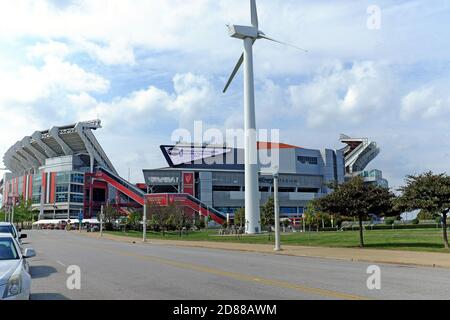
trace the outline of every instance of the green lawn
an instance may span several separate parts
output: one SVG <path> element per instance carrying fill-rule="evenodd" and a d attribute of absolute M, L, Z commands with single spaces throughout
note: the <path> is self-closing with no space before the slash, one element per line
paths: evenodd
<path fill-rule="evenodd" d="M 414 229 L 412 230 L 385 230 L 365 231 L 365 241 L 367 248 L 380 249 L 403 250 L 438 252 L 445 252 L 450 253 L 449 250 L 444 249 L 441 229 Z M 316 246 L 331 247 L 358 247 L 359 241 L 359 236 L 357 231 L 348 231 L 344 232 L 315 232 L 286 234 L 281 237 L 282 244 L 289 245 Z M 269 240 L 269 234 L 254 236 L 218 236 L 218 230 L 207 230 L 209 231 L 190 232 L 189 235 L 180 237 L 177 233 L 170 233 L 163 237 L 160 233 L 148 232 L 148 239 L 154 239 L 201 241 L 226 242 L 268 244 L 273 243 L 273 234 Z M 110 234 L 122 235 L 139 238 L 143 236 L 141 232 L 127 231 L 129 232 L 106 232 Z"/>

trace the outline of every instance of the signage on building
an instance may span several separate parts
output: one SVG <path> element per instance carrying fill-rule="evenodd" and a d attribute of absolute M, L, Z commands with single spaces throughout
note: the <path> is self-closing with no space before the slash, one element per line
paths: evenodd
<path fill-rule="evenodd" d="M 168 184 L 170 185 L 174 185 L 179 183 L 179 178 L 177 177 L 169 177 L 165 176 L 167 177 L 149 177 L 148 179 L 149 185 L 164 185 Z"/>
<path fill-rule="evenodd" d="M 156 205 L 159 206 L 167 206 L 168 204 L 168 195 L 166 194 L 161 195 L 157 194 L 151 194 L 153 195 L 148 195 L 147 198 L 150 204 Z"/>
<path fill-rule="evenodd" d="M 185 195 L 175 194 L 169 194 L 168 196 L 169 204 L 174 205 L 185 205 L 186 203 L 186 197 Z"/>
<path fill-rule="evenodd" d="M 226 154 L 232 151 L 232 148 L 216 147 L 188 146 L 162 146 L 161 149 L 163 151 L 164 155 L 168 161 L 170 166 L 176 166 L 184 164 L 189 164 L 199 160 L 207 159 Z"/>
<path fill-rule="evenodd" d="M 165 186 L 176 185 L 178 186 L 180 182 L 180 173 L 176 172 L 153 171 L 150 171 L 144 170 L 144 174 L 147 185 L 151 185 L 150 186 L 154 185 Z"/>

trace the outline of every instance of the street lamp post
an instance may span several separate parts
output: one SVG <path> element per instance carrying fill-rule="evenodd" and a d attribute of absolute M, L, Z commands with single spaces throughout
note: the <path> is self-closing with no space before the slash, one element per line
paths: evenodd
<path fill-rule="evenodd" d="M 78 221 L 79 219 L 79 231 L 80 233 L 82 232 L 82 228 L 83 218 L 84 220 L 82 209 L 80 209 L 79 214 Z"/>
<path fill-rule="evenodd" d="M 144 200 L 143 217 L 143 242 L 146 242 L 147 240 L 147 199 L 144 195 Z"/>
<path fill-rule="evenodd" d="M 103 227 L 104 211 L 104 207 L 102 204 L 101 208 L 100 219 L 100 237 L 104 236 L 103 235 Z"/>
<path fill-rule="evenodd" d="M 14 224 L 14 219 L 15 209 L 16 201 L 16 197 L 14 194 L 12 197 L 12 204 L 11 213 L 10 220 L 9 222 L 13 224 Z"/>
<path fill-rule="evenodd" d="M 57 207 L 56 204 L 56 200 L 53 204 L 53 220 L 56 220 L 56 211 Z"/>
<path fill-rule="evenodd" d="M 275 221 L 275 246 L 274 251 L 281 251 L 280 230 L 280 215 L 279 208 L 280 210 L 278 197 L 279 173 L 277 168 L 274 172 L 273 176 L 274 180 L 274 191 Z"/>

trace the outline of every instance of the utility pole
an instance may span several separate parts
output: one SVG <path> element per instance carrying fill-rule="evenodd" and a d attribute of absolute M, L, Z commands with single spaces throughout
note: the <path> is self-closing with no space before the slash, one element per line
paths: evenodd
<path fill-rule="evenodd" d="M 275 246 L 274 251 L 281 251 L 280 230 L 280 214 L 279 209 L 280 211 L 278 195 L 279 175 L 278 169 L 275 169 L 273 176 L 274 180 L 274 191 L 275 221 Z"/>

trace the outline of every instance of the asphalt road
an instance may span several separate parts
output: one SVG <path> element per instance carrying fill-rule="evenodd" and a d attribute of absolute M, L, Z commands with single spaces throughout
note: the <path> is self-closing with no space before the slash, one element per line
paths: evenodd
<path fill-rule="evenodd" d="M 38 256 L 30 260 L 32 278 L 32 299 L 80 299 L 84 300 L 121 299 L 139 300 L 144 299 L 167 299 L 196 300 L 219 299 L 229 300 L 254 299 L 445 299 L 450 299 L 450 269 L 444 269 L 389 265 L 379 265 L 381 272 L 381 290 L 368 290 L 367 285 L 367 268 L 372 264 L 325 259 L 294 257 L 194 248 L 185 248 L 161 245 L 136 243 L 136 244 L 86 237 L 62 231 L 30 231 L 25 247 L 34 247 Z M 69 290 L 66 285 L 68 277 L 67 268 L 74 265 L 81 269 L 81 290 Z"/>

